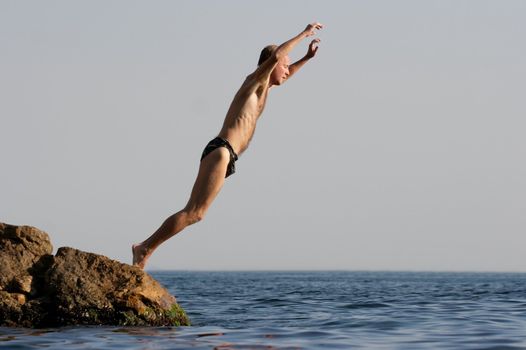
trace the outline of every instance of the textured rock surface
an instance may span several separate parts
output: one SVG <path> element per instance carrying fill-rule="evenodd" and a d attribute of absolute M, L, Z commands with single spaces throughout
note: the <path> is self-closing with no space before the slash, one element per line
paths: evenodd
<path fill-rule="evenodd" d="M 0 290 L 8 290 L 16 287 L 11 285 L 18 282 L 14 281 L 15 277 L 18 281 L 23 281 L 31 278 L 28 270 L 40 259 L 44 256 L 52 253 L 52 247 L 48 235 L 44 232 L 32 227 L 26 226 L 14 226 L 0 223 Z"/>
<path fill-rule="evenodd" d="M 7 326 L 44 327 L 70 325 L 148 325 L 160 326 L 167 325 L 189 325 L 188 318 L 171 294 L 148 274 L 138 268 L 112 260 L 103 256 L 65 247 L 59 248 L 55 256 L 50 255 L 52 248 L 47 234 L 35 228 L 24 226 L 19 227 L 0 223 L 0 325 Z"/>

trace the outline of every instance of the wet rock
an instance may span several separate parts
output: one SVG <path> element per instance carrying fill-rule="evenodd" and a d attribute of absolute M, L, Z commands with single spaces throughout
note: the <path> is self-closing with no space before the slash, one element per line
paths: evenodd
<path fill-rule="evenodd" d="M 25 226 L 17 227 L 0 223 L 0 305 L 0 326 L 45 327 L 71 325 L 122 325 L 139 326 L 189 325 L 189 320 L 172 295 L 148 274 L 136 267 L 121 263 L 103 256 L 66 247 L 59 248 L 55 256 L 50 255 L 52 248 L 47 234 L 35 228 Z"/>

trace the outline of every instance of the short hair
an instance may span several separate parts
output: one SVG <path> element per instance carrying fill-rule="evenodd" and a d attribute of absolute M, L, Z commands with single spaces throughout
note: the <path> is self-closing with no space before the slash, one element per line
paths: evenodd
<path fill-rule="evenodd" d="M 273 55 L 272 54 L 276 51 L 276 50 L 278 46 L 276 45 L 268 45 L 261 51 L 258 63 L 258 67 L 260 65 Z"/>

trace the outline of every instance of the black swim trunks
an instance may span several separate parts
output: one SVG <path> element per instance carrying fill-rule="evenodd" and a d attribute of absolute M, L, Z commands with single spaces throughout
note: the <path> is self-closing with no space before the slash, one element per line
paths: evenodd
<path fill-rule="evenodd" d="M 229 150 L 230 156 L 230 161 L 228 164 L 226 173 L 225 178 L 235 173 L 235 163 L 238 159 L 238 155 L 234 151 L 232 147 L 229 142 L 225 139 L 218 137 L 216 137 L 208 143 L 203 152 L 201 157 L 201 161 L 210 153 L 216 149 L 220 147 L 224 147 Z"/>

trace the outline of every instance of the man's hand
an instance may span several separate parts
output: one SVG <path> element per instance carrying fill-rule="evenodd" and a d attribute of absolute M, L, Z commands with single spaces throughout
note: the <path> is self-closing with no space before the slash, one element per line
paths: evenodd
<path fill-rule="evenodd" d="M 318 45 L 320 41 L 321 40 L 317 38 L 317 39 L 312 40 L 310 44 L 309 45 L 307 53 L 305 56 L 305 57 L 309 59 L 315 56 L 317 51 L 319 47 Z"/>
<path fill-rule="evenodd" d="M 256 75 L 255 74 L 256 79 L 263 81 L 268 81 L 270 75 L 278 62 L 281 58 L 286 57 L 293 48 L 304 39 L 315 34 L 317 30 L 321 30 L 324 26 L 318 22 L 308 24 L 304 31 L 300 32 L 299 34 L 280 45 L 279 45 L 272 56 L 273 58 L 262 63 L 255 71 Z M 313 39 L 310 44 L 306 55 L 298 61 L 289 66 L 289 70 L 288 79 L 311 58 L 315 56 L 318 49 L 319 39 Z"/>
<path fill-rule="evenodd" d="M 321 23 L 317 22 L 307 25 L 305 30 L 303 32 L 306 36 L 307 37 L 311 36 L 315 34 L 315 30 L 319 30 L 323 28 L 323 26 Z"/>

